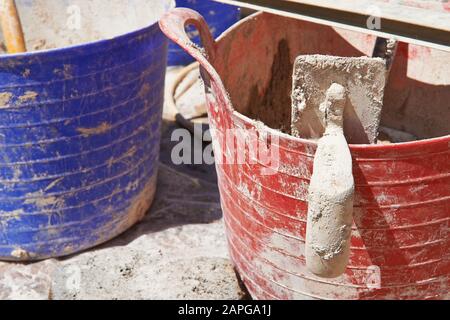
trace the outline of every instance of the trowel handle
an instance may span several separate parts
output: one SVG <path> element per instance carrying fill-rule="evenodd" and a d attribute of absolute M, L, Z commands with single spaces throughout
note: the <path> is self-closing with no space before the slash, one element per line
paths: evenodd
<path fill-rule="evenodd" d="M 172 40 L 184 49 L 205 67 L 210 66 L 210 61 L 213 61 L 215 57 L 216 47 L 215 41 L 204 18 L 197 12 L 193 10 L 184 8 L 175 8 L 164 15 L 161 19 L 159 24 L 162 31 Z M 202 41 L 203 49 L 201 48 L 190 39 L 186 31 L 186 27 L 190 25 L 195 26 L 199 32 Z"/>
<path fill-rule="evenodd" d="M 306 263 L 309 270 L 316 275 L 325 278 L 334 278 L 344 274 L 349 260 L 351 231 L 353 219 L 354 180 L 352 170 L 352 159 L 350 150 L 343 132 L 343 114 L 347 99 L 344 86 L 333 84 L 327 92 L 327 99 L 323 105 L 326 109 L 326 119 L 327 127 L 325 135 L 319 141 L 314 163 L 314 170 L 309 189 L 309 202 L 305 249 Z"/>

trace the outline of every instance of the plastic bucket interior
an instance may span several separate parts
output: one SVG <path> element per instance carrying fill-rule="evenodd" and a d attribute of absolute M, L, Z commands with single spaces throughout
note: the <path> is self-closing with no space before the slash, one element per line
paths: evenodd
<path fill-rule="evenodd" d="M 223 156 L 217 167 L 221 197 L 231 257 L 252 296 L 258 299 L 448 299 L 450 274 L 448 224 L 450 217 L 450 138 L 449 133 L 450 53 L 401 43 L 394 64 L 387 88 L 382 125 L 414 134 L 418 141 L 385 145 L 351 145 L 356 191 L 350 262 L 344 275 L 334 279 L 319 278 L 307 270 L 304 255 L 309 185 L 317 143 L 289 136 L 293 63 L 297 56 L 303 54 L 327 54 L 341 56 L 366 56 L 372 54 L 375 38 L 363 34 L 263 13 L 256 14 L 242 21 L 229 30 L 216 42 L 207 30 L 206 24 L 199 14 L 192 11 L 175 9 L 163 17 L 160 24 L 164 33 L 181 45 L 201 63 L 216 157 Z M 257 139 L 279 153 L 279 162 L 267 174 L 267 165 L 256 160 L 249 144 L 243 147 L 245 162 L 236 162 L 236 149 L 225 143 L 228 130 L 240 129 L 240 139 L 252 139 L 251 132 L 257 132 Z M 190 45 L 184 30 L 185 24 L 194 24 L 202 36 L 204 51 Z"/>
<path fill-rule="evenodd" d="M 149 0 L 88 0 L 16 0 L 23 22 L 29 53 L 0 56 L 0 259 L 25 261 L 68 255 L 100 244 L 123 232 L 142 218 L 152 202 L 156 188 L 157 165 L 159 154 L 160 131 L 167 52 L 167 42 L 156 21 L 172 6 L 172 1 Z"/>

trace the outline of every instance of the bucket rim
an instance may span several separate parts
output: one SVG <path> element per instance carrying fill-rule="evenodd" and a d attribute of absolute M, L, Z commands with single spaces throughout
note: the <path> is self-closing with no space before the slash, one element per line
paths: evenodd
<path fill-rule="evenodd" d="M 98 51 L 106 45 L 110 45 L 110 48 L 115 47 L 114 43 L 117 42 L 119 47 L 121 42 L 131 38 L 136 38 L 144 34 L 149 33 L 156 32 L 159 28 L 158 22 L 163 15 L 174 8 L 176 7 L 175 0 L 167 0 L 167 5 L 159 17 L 158 20 L 151 24 L 137 29 L 133 29 L 128 32 L 120 34 L 114 37 L 80 43 L 72 45 L 55 48 L 39 50 L 29 51 L 21 53 L 10 54 L 6 53 L 0 53 L 0 63 L 5 62 L 7 63 L 15 60 L 18 62 L 23 61 L 28 58 L 53 58 L 54 56 L 70 54 L 70 53 L 89 48 L 91 49 L 91 53 Z"/>
<path fill-rule="evenodd" d="M 447 143 L 450 151 L 450 134 L 445 136 L 437 137 L 405 142 L 386 144 L 349 144 L 350 149 L 353 151 L 384 151 L 404 149 L 417 148 L 423 146 L 443 143 Z M 262 129 L 273 136 L 278 136 L 290 142 L 294 142 L 317 148 L 318 144 L 317 142 L 302 138 L 298 138 L 270 127 L 266 124 L 252 119 L 237 111 L 233 107 L 232 114 L 237 117 L 242 121 L 255 127 Z"/>

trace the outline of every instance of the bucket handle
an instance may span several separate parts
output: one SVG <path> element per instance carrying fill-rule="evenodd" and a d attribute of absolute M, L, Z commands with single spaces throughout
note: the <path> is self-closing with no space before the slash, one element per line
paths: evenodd
<path fill-rule="evenodd" d="M 203 67 L 209 71 L 212 67 L 209 61 L 214 61 L 216 50 L 216 43 L 204 18 L 197 12 L 193 10 L 185 8 L 175 8 L 165 14 L 161 19 L 159 23 L 161 29 L 166 35 L 169 38 L 179 45 L 198 61 L 202 64 Z M 185 27 L 192 25 L 199 31 L 201 40 L 204 48 L 200 47 L 191 40 L 186 32 Z"/>
<path fill-rule="evenodd" d="M 217 55 L 218 46 L 212 35 L 206 22 L 202 16 L 197 12 L 193 10 L 185 8 L 175 8 L 166 13 L 161 19 L 159 23 L 162 32 L 170 39 L 179 45 L 200 63 L 201 67 L 200 69 L 205 86 L 207 96 L 209 95 L 211 84 L 215 86 L 216 95 L 220 97 L 227 110 L 232 112 L 233 108 L 229 95 L 225 94 L 226 90 L 219 75 L 212 64 L 214 62 Z M 200 47 L 191 40 L 186 32 L 185 27 L 192 25 L 199 31 L 201 40 L 204 48 Z M 217 98 L 213 93 L 208 100 Z"/>

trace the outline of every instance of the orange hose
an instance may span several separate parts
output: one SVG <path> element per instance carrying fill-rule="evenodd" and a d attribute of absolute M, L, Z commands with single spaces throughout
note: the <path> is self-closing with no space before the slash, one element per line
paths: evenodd
<path fill-rule="evenodd" d="M 23 31 L 16 5 L 14 0 L 0 0 L 0 19 L 3 35 L 8 53 L 19 53 L 26 52 L 26 48 Z"/>

